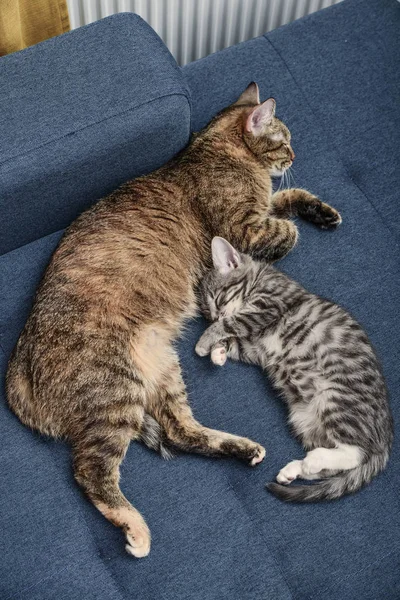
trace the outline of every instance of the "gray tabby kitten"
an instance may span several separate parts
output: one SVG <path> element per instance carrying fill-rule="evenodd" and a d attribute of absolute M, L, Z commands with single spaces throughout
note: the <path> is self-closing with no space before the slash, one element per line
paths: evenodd
<path fill-rule="evenodd" d="M 265 262 L 255 260 L 238 252 L 223 238 L 215 237 L 212 242 L 213 269 L 202 281 L 200 293 L 202 311 L 214 323 L 203 333 L 196 346 L 196 351 L 201 357 L 211 353 L 212 362 L 222 366 L 228 357 L 259 365 L 266 369 L 278 391 L 282 392 L 289 408 L 289 422 L 295 434 L 307 451 L 305 459 L 291 461 L 278 473 L 277 482 L 267 486 L 272 493 L 284 500 L 305 502 L 334 499 L 357 490 L 385 468 L 393 439 L 393 425 L 384 380 L 376 357 L 365 332 L 355 320 L 340 307 L 307 291 L 297 283 Z M 286 487 L 296 478 L 325 480 L 315 485 Z"/>

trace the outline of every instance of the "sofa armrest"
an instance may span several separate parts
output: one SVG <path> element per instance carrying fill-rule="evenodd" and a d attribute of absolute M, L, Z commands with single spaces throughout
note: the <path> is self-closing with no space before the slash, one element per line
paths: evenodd
<path fill-rule="evenodd" d="M 124 12 L 0 59 L 0 112 L 2 124 L 0 132 L 0 254 L 27 243 L 66 226 L 85 208 L 126 180 L 157 168 L 171 157 L 187 143 L 190 133 L 190 114 L 189 95 L 181 71 L 159 37 L 139 16 Z"/>

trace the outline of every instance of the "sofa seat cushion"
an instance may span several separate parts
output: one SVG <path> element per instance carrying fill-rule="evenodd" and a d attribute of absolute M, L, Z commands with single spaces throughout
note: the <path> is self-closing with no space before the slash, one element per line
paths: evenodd
<path fill-rule="evenodd" d="M 0 131 L 0 254 L 67 226 L 84 208 L 114 189 L 122 182 L 156 168 L 168 160 L 187 143 L 190 131 L 190 110 L 187 86 L 176 63 L 160 39 L 150 27 L 136 15 L 124 12 L 0 59 L 0 109 L 2 124 Z"/>
<path fill-rule="evenodd" d="M 122 468 L 122 489 L 146 517 L 153 533 L 153 549 L 147 560 L 135 561 L 125 553 L 122 534 L 106 521 L 83 496 L 73 481 L 68 447 L 63 443 L 47 440 L 25 429 L 6 407 L 2 386 L 0 433 L 2 439 L 0 469 L 5 510 L 1 512 L 2 556 L 0 579 L 10 598 L 55 597 L 76 598 L 137 598 L 175 600 L 213 600 L 230 597 L 251 600 L 259 598 L 349 600 L 396 599 L 400 592 L 396 566 L 399 560 L 398 534 L 400 529 L 398 442 L 386 472 L 357 494 L 330 504 L 304 506 L 284 505 L 267 493 L 263 484 L 273 479 L 281 466 L 304 453 L 288 432 L 285 409 L 261 371 L 254 367 L 229 362 L 222 370 L 195 355 L 194 345 L 205 325 L 202 319 L 193 320 L 178 348 L 193 410 L 203 424 L 251 437 L 267 447 L 267 458 L 256 470 L 231 460 L 218 460 L 183 454 L 168 462 L 133 441 Z M 336 184 L 341 194 L 327 196 L 343 211 L 344 223 L 337 232 L 324 232 L 300 222 L 301 237 L 297 248 L 279 265 L 313 291 L 342 303 L 366 328 L 381 358 L 391 395 L 396 425 L 399 421 L 399 358 L 397 316 L 400 294 L 398 282 L 393 276 L 398 270 L 398 255 L 392 250 L 390 234 L 357 187 L 344 176 Z M 0 257 L 0 285 L 7 291 L 0 303 L 2 356 L 1 373 L 4 378 L 6 360 L 29 313 L 35 289 L 62 232 L 58 232 Z M 20 571 L 34 560 L 34 569 L 22 577 Z"/>

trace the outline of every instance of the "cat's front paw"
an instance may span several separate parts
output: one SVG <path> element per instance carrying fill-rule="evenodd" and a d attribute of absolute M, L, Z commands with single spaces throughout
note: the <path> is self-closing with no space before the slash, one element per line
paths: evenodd
<path fill-rule="evenodd" d="M 333 229 L 340 225 L 342 221 L 340 213 L 335 209 L 329 205 L 323 202 L 317 197 L 315 196 L 311 202 L 310 202 L 304 207 L 302 217 L 323 229 Z"/>
<path fill-rule="evenodd" d="M 220 346 L 212 349 L 211 354 L 211 359 L 213 363 L 214 364 L 218 366 L 222 366 L 226 363 L 227 357 L 227 353 L 225 348 Z"/>

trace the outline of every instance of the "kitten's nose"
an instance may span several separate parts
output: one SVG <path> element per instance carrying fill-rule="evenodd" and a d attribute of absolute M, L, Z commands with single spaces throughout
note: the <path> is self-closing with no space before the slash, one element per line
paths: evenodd
<path fill-rule="evenodd" d="M 291 160 L 293 161 L 295 157 L 295 154 L 291 146 L 289 146 L 289 151 Z"/>

